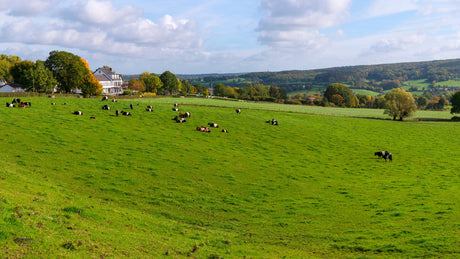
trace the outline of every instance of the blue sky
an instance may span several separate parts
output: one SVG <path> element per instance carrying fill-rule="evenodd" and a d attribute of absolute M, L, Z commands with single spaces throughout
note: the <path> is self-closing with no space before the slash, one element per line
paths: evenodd
<path fill-rule="evenodd" d="M 177 74 L 222 73 L 266 71 L 297 70 L 343 66 L 434 60 L 441 59 L 460 58 L 460 0 L 234 0 L 174 0 L 63 0 L 0 0 L 0 53 L 19 56 L 29 60 L 46 59 L 51 50 L 65 50 L 78 55 L 87 60 L 92 69 L 105 65 L 111 66 L 118 73 L 131 74 L 145 72 L 161 73 L 167 70 Z"/>

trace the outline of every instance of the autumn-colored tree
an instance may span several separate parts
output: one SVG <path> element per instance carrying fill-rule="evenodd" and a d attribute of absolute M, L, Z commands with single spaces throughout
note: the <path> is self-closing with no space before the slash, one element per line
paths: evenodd
<path fill-rule="evenodd" d="M 330 101 L 336 105 L 337 106 L 342 106 L 344 103 L 344 98 L 339 94 L 336 94 L 332 95 L 332 96 Z"/>
<path fill-rule="evenodd" d="M 84 64 L 88 71 L 88 73 L 83 77 L 80 88 L 84 96 L 88 97 L 92 95 L 98 95 L 102 93 L 103 88 L 102 83 L 101 85 L 99 81 L 93 74 L 90 70 L 89 65 L 84 59 L 81 59 L 82 63 Z"/>
<path fill-rule="evenodd" d="M 352 99 L 351 103 L 351 107 L 354 108 L 359 108 L 360 102 L 357 96 L 354 96 Z"/>
<path fill-rule="evenodd" d="M 411 93 L 409 93 L 402 89 L 398 88 L 393 88 L 385 97 L 385 114 L 389 114 L 395 121 L 398 116 L 401 121 L 406 117 L 410 117 L 416 111 L 417 107 L 414 99 Z"/>
<path fill-rule="evenodd" d="M 130 78 L 128 85 L 129 89 L 136 91 L 141 93 L 145 91 L 145 85 L 143 81 L 136 78 L 132 78 L 131 80 Z"/>

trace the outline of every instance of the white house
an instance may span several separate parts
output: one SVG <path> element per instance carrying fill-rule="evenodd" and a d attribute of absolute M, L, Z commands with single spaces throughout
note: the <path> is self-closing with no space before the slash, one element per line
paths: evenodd
<path fill-rule="evenodd" d="M 123 92 L 122 86 L 123 84 L 123 79 L 121 75 L 116 73 L 112 71 L 112 68 L 104 66 L 105 67 L 99 68 L 92 74 L 99 80 L 99 81 L 103 87 L 102 94 L 115 95 L 124 93 Z"/>
<path fill-rule="evenodd" d="M 7 84 L 1 85 L 0 83 L 0 92 L 9 92 L 7 93 L 14 92 L 24 92 L 24 89 L 19 86 L 21 85 L 15 84 Z"/>

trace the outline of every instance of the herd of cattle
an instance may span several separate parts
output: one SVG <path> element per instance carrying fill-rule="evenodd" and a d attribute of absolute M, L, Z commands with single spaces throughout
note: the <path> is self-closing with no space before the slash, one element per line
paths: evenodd
<path fill-rule="evenodd" d="M 14 98 L 11 103 L 6 102 L 6 107 L 20 107 L 24 108 L 31 107 L 31 102 L 23 102 L 18 98 Z M 180 113 L 172 119 L 177 123 L 183 123 L 187 122 L 187 118 L 191 117 L 191 112 L 186 112 L 184 113 Z M 386 161 L 389 160 L 391 163 L 392 159 L 392 153 L 385 151 L 379 151 L 374 153 L 375 156 L 378 156 L 379 159 L 382 158 Z M 202 126 L 196 127 L 197 131 L 209 133 L 211 132 L 210 128 L 219 128 L 219 125 L 216 123 L 210 122 L 207 127 Z M 132 116 L 131 112 L 115 110 L 115 115 L 118 117 L 120 114 L 124 116 Z M 267 120 L 266 123 L 277 126 L 279 122 L 275 119 Z M 147 112 L 152 112 L 154 106 L 148 105 L 146 109 Z M 172 110 L 179 113 L 178 105 L 176 102 Z M 81 116 L 84 113 L 81 111 L 74 111 L 73 114 Z M 108 105 L 103 105 L 102 108 L 104 110 L 112 110 Z M 106 101 L 110 99 L 106 96 L 102 97 L 102 101 Z M 239 115 L 241 114 L 241 109 L 236 109 L 236 114 Z M 228 133 L 228 130 L 222 128 L 221 132 Z M 133 110 L 133 104 L 130 104 L 130 109 Z M 117 99 L 112 99 L 112 102 L 117 102 Z M 90 119 L 95 119 L 95 117 L 91 115 Z M 51 105 L 56 105 L 56 103 L 51 103 Z M 62 105 L 66 105 L 66 103 L 62 103 Z"/>

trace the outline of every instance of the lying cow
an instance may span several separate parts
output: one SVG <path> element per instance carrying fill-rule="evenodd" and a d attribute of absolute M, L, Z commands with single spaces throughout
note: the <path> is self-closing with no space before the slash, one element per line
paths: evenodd
<path fill-rule="evenodd" d="M 104 110 L 110 110 L 110 107 L 107 105 L 105 105 L 101 108 Z"/>
<path fill-rule="evenodd" d="M 209 128 L 201 126 L 202 127 L 197 127 L 196 129 L 201 132 L 205 132 L 210 133 L 211 131 Z"/>
<path fill-rule="evenodd" d="M 219 125 L 215 123 L 208 123 L 209 126 L 215 128 L 219 128 Z"/>
<path fill-rule="evenodd" d="M 178 112 L 179 111 L 178 108 L 172 108 L 172 110 Z"/>
<path fill-rule="evenodd" d="M 13 103 L 11 103 L 11 104 L 7 102 L 6 105 L 6 107 L 15 107 Z"/>
<path fill-rule="evenodd" d="M 103 96 L 105 97 L 102 97 L 101 101 L 105 101 L 109 99 L 107 96 Z"/>
<path fill-rule="evenodd" d="M 222 129 L 223 134 L 224 133 L 228 133 L 228 130 L 224 129 Z"/>
<path fill-rule="evenodd" d="M 131 116 L 133 115 L 129 112 L 121 111 L 121 114 L 125 116 Z"/>
<path fill-rule="evenodd" d="M 152 112 L 152 109 L 151 108 L 147 108 L 146 111 L 148 112 Z"/>
<path fill-rule="evenodd" d="M 80 111 L 74 111 L 73 114 L 76 115 L 82 115 L 84 114 Z"/>

